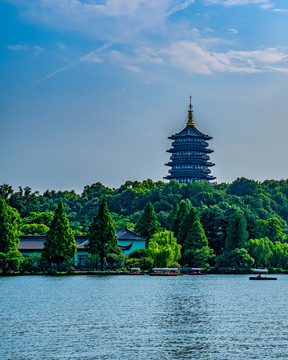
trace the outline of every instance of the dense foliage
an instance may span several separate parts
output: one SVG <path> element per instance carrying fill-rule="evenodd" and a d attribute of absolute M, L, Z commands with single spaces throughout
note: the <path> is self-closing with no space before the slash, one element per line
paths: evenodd
<path fill-rule="evenodd" d="M 172 231 L 177 239 L 178 243 L 182 245 L 182 266 L 189 253 L 188 245 L 192 249 L 190 255 L 196 251 L 193 247 L 193 239 L 187 240 L 187 234 L 192 231 L 189 227 L 189 215 L 192 223 L 193 217 L 197 218 L 199 236 L 203 239 L 203 263 L 207 262 L 216 269 L 227 272 L 240 271 L 251 266 L 262 266 L 288 269 L 288 244 L 287 240 L 288 228 L 288 180 L 270 180 L 259 182 L 243 178 L 239 178 L 230 184 L 212 184 L 198 182 L 181 184 L 174 180 L 167 183 L 161 181 L 155 182 L 149 179 L 142 182 L 134 181 L 128 181 L 116 189 L 106 187 L 100 183 L 85 186 L 81 194 L 71 191 L 61 191 L 47 190 L 42 195 L 28 187 L 20 188 L 16 191 L 6 184 L 0 185 L 0 198 L 5 199 L 8 205 L 18 210 L 21 216 L 17 221 L 23 234 L 46 232 L 50 226 L 49 219 L 49 214 L 53 213 L 62 199 L 73 234 L 87 234 L 94 217 L 98 210 L 105 195 L 115 228 L 126 228 L 136 231 L 139 235 L 149 225 L 139 226 L 145 222 L 149 202 L 150 214 L 153 206 L 157 219 L 162 228 Z M 204 230 L 205 238 L 201 234 L 200 224 Z M 35 224 L 47 226 L 37 228 Z M 196 259 L 188 262 L 193 264 Z"/>

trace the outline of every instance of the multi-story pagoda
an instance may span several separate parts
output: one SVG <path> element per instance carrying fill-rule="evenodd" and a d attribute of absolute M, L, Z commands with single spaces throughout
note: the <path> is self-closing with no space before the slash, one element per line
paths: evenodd
<path fill-rule="evenodd" d="M 201 133 L 195 126 L 193 119 L 193 112 L 191 102 L 191 95 L 190 97 L 190 103 L 188 113 L 188 119 L 186 127 L 180 132 L 169 137 L 169 139 L 173 140 L 171 149 L 167 150 L 167 152 L 171 153 L 170 161 L 164 165 L 171 167 L 169 171 L 169 175 L 164 178 L 170 180 L 175 179 L 183 183 L 198 181 L 208 182 L 216 178 L 210 175 L 211 172 L 209 168 L 215 165 L 213 163 L 209 162 L 210 158 L 208 154 L 212 153 L 214 151 L 208 148 L 208 140 L 212 140 L 212 137 Z"/>

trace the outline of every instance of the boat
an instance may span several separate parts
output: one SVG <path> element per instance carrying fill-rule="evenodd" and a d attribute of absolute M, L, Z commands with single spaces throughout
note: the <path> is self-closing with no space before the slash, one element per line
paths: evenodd
<path fill-rule="evenodd" d="M 178 276 L 183 274 L 178 273 L 178 268 L 153 268 L 151 273 L 148 274 L 151 276 Z"/>
<path fill-rule="evenodd" d="M 142 270 L 139 268 L 130 268 L 130 272 L 131 271 L 128 275 L 144 275 L 144 273 L 140 271 Z"/>
<path fill-rule="evenodd" d="M 270 280 L 277 280 L 277 278 L 275 277 L 262 277 L 262 274 L 268 274 L 268 270 L 266 269 L 254 269 L 253 273 L 254 272 L 255 274 L 259 274 L 255 277 L 249 277 L 249 280 L 262 280 L 260 281 L 265 280 L 263 281 Z"/>
<path fill-rule="evenodd" d="M 203 273 L 201 268 L 184 267 L 183 266 L 180 270 L 181 274 L 194 275 L 207 275 L 207 273 Z"/>

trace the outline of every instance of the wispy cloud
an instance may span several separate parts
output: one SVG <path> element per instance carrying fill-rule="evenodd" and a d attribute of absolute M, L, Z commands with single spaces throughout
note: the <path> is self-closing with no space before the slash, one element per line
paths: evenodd
<path fill-rule="evenodd" d="M 272 71 L 279 71 L 287 73 L 288 65 L 288 56 L 287 49 L 275 48 L 268 48 L 264 50 L 246 51 L 240 51 L 230 50 L 226 52 L 214 52 L 203 48 L 197 43 L 185 41 L 181 41 L 173 44 L 168 48 L 161 51 L 172 65 L 186 70 L 192 73 L 207 75 L 211 75 L 219 72 L 242 73 L 250 74 L 252 73 Z"/>
<path fill-rule="evenodd" d="M 231 33 L 236 35 L 237 33 L 238 35 L 238 30 L 234 29 L 235 28 L 231 28 L 226 30 Z"/>
<path fill-rule="evenodd" d="M 84 32 L 104 45 L 97 47 L 92 51 L 79 56 L 77 60 L 54 71 L 40 79 L 34 85 L 47 80 L 64 71 L 84 62 L 90 62 L 99 63 L 103 61 L 111 61 L 133 72 L 142 72 L 144 67 L 153 66 L 171 67 L 180 68 L 188 72 L 206 75 L 228 72 L 233 73 L 254 73 L 268 71 L 277 71 L 286 72 L 287 50 L 276 46 L 266 49 L 246 51 L 235 50 L 231 34 L 237 35 L 239 30 L 227 26 L 226 31 L 222 32 L 222 39 L 216 29 L 205 26 L 200 31 L 197 25 L 189 16 L 189 20 L 174 16 L 194 4 L 196 0 L 105 0 L 101 2 L 78 0 L 39 0 L 31 6 L 31 0 L 6 0 L 18 5 L 25 10 L 25 16 L 29 16 L 33 20 L 54 28 Z M 275 11 L 282 11 L 275 8 L 271 0 L 202 0 L 205 5 L 216 5 L 228 7 L 254 5 Z M 62 51 L 66 51 L 66 45 L 59 42 L 56 46 Z M 168 22 L 171 16 L 173 21 Z"/>
<path fill-rule="evenodd" d="M 25 45 L 16 44 L 18 45 L 6 45 L 6 49 L 7 47 L 9 50 L 16 51 L 20 51 L 27 50 L 30 48 L 27 46 L 23 46 Z"/>
<path fill-rule="evenodd" d="M 59 49 L 63 51 L 65 51 L 67 48 L 65 44 L 61 43 L 58 43 L 56 44 Z"/>
<path fill-rule="evenodd" d="M 212 76 L 218 73 L 228 73 L 249 74 L 269 72 L 277 72 L 288 73 L 288 48 L 272 48 L 250 51 L 229 50 L 225 52 L 213 51 L 203 44 L 209 45 L 212 40 L 199 39 L 199 42 L 185 41 L 179 41 L 175 42 L 168 47 L 156 50 L 151 48 L 140 48 L 135 50 L 129 55 L 116 51 L 111 51 L 110 56 L 117 65 L 134 72 L 151 71 L 150 65 L 158 66 L 167 69 L 173 67 L 181 69 L 184 73 L 199 74 L 208 76 Z"/>
<path fill-rule="evenodd" d="M 272 4 L 270 0 L 206 0 L 206 3 L 211 4 L 216 4 L 224 6 L 230 6 L 249 5 L 253 5 L 268 6 L 268 7 L 272 6 Z"/>
<path fill-rule="evenodd" d="M 93 24 L 93 29 L 97 28 L 97 25 L 101 27 L 102 22 L 100 21 L 95 24 L 95 19 L 101 15 L 108 17 L 113 17 L 113 24 L 112 28 L 106 18 L 105 27 L 102 26 L 101 31 L 97 31 L 97 35 L 100 33 L 105 35 L 106 38 L 113 38 L 113 41 L 104 42 L 104 45 L 80 57 L 79 60 L 57 70 L 37 81 L 34 85 L 46 80 L 84 61 L 101 62 L 99 54 L 113 45 L 119 43 L 131 42 L 133 37 L 141 32 L 149 29 L 153 29 L 163 23 L 163 21 L 176 13 L 185 9 L 196 1 L 194 0 L 187 0 L 185 1 L 177 0 L 175 6 L 175 0 L 159 0 L 155 2 L 144 0 L 108 0 L 102 5 L 96 5 L 84 3 L 77 0 L 70 1 L 66 0 L 59 2 L 55 0 L 40 0 L 43 6 L 51 6 L 55 11 L 75 16 L 69 16 L 69 20 L 75 25 L 75 20 L 77 24 L 82 23 L 81 30 L 86 21 L 83 22 L 83 18 L 91 17 L 94 13 Z M 146 48 L 136 50 L 140 52 L 137 57 L 145 57 L 146 61 L 155 62 L 161 62 L 160 58 Z M 121 17 L 121 22 L 117 23 L 117 17 Z M 77 11 L 77 16 L 74 15 Z M 113 31 L 111 34 L 111 27 Z M 107 32 L 105 31 L 107 26 Z"/>

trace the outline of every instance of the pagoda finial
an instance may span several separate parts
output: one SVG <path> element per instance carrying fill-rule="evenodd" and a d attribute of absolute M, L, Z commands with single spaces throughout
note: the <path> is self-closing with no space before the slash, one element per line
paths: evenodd
<path fill-rule="evenodd" d="M 192 96 L 190 96 L 190 105 L 187 107 L 189 108 L 188 113 L 188 118 L 187 125 L 193 125 L 194 127 L 193 115 L 193 111 L 192 109 L 193 107 L 191 103 L 192 99 Z"/>

